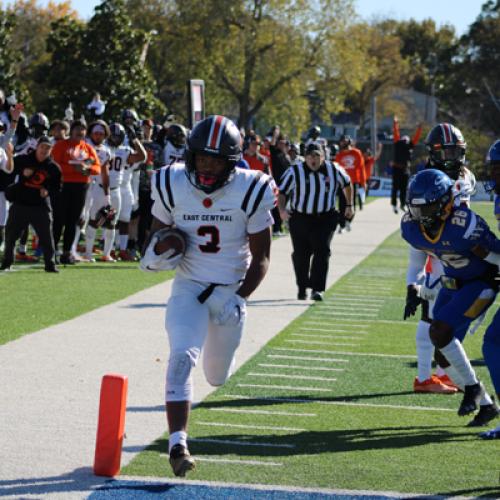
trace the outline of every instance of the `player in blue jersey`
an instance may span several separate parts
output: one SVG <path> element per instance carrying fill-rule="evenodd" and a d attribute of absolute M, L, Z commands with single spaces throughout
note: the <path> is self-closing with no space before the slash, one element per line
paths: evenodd
<path fill-rule="evenodd" d="M 438 258 L 443 265 L 442 287 L 438 295 L 434 309 L 434 316 L 430 329 L 430 337 L 435 347 L 455 371 L 456 382 L 464 386 L 464 395 L 458 411 L 459 416 L 473 413 L 487 396 L 489 404 L 481 404 L 481 425 L 485 424 L 498 415 L 498 408 L 485 392 L 461 344 L 471 322 L 481 315 L 495 300 L 498 289 L 496 278 L 500 261 L 500 242 L 490 230 L 485 221 L 467 207 L 454 205 L 453 181 L 441 170 L 427 169 L 414 176 L 410 183 L 408 195 L 409 212 L 402 218 L 401 229 L 403 238 L 412 246 Z M 485 360 L 493 379 L 495 372 L 485 355 Z M 494 357 L 500 358 L 500 341 Z"/>
<path fill-rule="evenodd" d="M 490 170 L 490 178 L 489 189 L 494 191 L 495 196 L 494 213 L 498 221 L 498 228 L 500 231 L 500 140 L 496 140 L 490 148 L 487 157 L 487 164 Z M 500 332 L 500 309 L 498 309 L 491 324 L 487 328 L 484 338 L 484 343 L 487 345 L 491 343 L 492 347 L 488 349 L 483 349 L 484 356 L 491 356 L 491 352 L 495 352 L 494 346 L 500 344 L 500 340 L 498 332 Z M 500 424 L 496 428 L 480 434 L 483 439 L 500 439 Z M 497 371 L 496 380 L 500 380 L 500 359 L 495 358 L 490 361 L 496 367 L 493 369 Z M 500 386 L 495 386 L 498 398 L 500 399 Z"/>

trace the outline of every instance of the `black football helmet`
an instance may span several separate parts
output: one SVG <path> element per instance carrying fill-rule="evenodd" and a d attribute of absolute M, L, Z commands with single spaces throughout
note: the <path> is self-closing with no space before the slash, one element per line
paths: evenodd
<path fill-rule="evenodd" d="M 40 112 L 38 112 L 31 116 L 29 120 L 29 126 L 31 135 L 35 138 L 37 138 L 45 134 L 49 130 L 50 124 L 48 119 L 46 115 Z"/>
<path fill-rule="evenodd" d="M 133 109 L 127 109 L 123 110 L 121 118 L 122 122 L 126 123 L 128 119 L 129 120 L 132 120 L 134 124 L 138 123 L 139 122 L 139 118 L 136 111 Z"/>
<path fill-rule="evenodd" d="M 311 127 L 308 132 L 307 134 L 307 138 L 312 140 L 315 141 L 320 137 L 321 133 L 321 129 L 318 125 L 314 125 L 316 126 Z"/>
<path fill-rule="evenodd" d="M 452 179 L 457 180 L 465 163 L 465 155 L 467 146 L 461 131 L 456 127 L 448 123 L 440 123 L 433 128 L 429 133 L 425 141 L 425 145 L 429 154 L 429 167 L 441 170 L 447 174 Z"/>
<path fill-rule="evenodd" d="M 110 134 L 108 140 L 109 144 L 114 147 L 119 147 L 124 142 L 125 138 L 125 131 L 124 127 L 120 124 L 115 122 L 110 124 L 109 127 Z"/>
<path fill-rule="evenodd" d="M 187 136 L 187 132 L 184 126 L 180 124 L 176 123 L 169 126 L 166 132 L 166 137 L 177 149 L 186 145 Z"/>
<path fill-rule="evenodd" d="M 206 193 L 211 193 L 220 188 L 228 182 L 235 168 L 236 164 L 241 157 L 241 137 L 238 127 L 229 119 L 221 115 L 212 115 L 197 123 L 191 132 L 187 140 L 185 156 L 186 168 L 186 174 L 189 180 L 196 188 L 201 190 Z M 226 160 L 226 167 L 222 174 L 217 176 L 197 173 L 195 162 L 196 154 L 202 154 Z"/>

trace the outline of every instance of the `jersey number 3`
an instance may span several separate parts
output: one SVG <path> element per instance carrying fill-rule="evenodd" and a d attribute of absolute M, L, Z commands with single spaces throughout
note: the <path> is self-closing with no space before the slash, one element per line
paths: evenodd
<path fill-rule="evenodd" d="M 211 238 L 204 244 L 199 246 L 200 250 L 205 253 L 216 253 L 220 251 L 220 236 L 218 228 L 215 226 L 206 225 L 208 226 L 199 226 L 197 233 L 200 236 L 208 236 Z"/>

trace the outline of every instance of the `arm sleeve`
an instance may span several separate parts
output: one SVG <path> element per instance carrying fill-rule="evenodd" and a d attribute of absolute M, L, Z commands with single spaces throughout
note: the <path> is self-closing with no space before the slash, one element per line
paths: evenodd
<path fill-rule="evenodd" d="M 410 246 L 409 255 L 409 259 L 408 263 L 406 281 L 407 285 L 414 284 L 418 284 L 424 277 L 425 271 L 425 267 L 427 256 L 423 251 Z"/>
<path fill-rule="evenodd" d="M 335 169 L 336 169 L 340 186 L 341 190 L 342 189 L 351 184 L 351 180 L 349 175 L 348 174 L 345 169 L 338 164 L 337 163 L 333 163 Z"/>
<path fill-rule="evenodd" d="M 289 167 L 284 173 L 281 179 L 279 189 L 280 193 L 286 196 L 291 192 L 292 192 L 295 187 L 295 178 L 294 174 L 293 167 Z"/>

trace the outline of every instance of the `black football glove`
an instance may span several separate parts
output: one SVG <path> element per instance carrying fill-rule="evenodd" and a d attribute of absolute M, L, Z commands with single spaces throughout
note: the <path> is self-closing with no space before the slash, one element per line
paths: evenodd
<path fill-rule="evenodd" d="M 418 306 L 422 303 L 422 299 L 418 295 L 418 288 L 414 285 L 408 285 L 407 290 L 406 302 L 404 310 L 404 321 L 411 316 L 415 315 Z"/>

